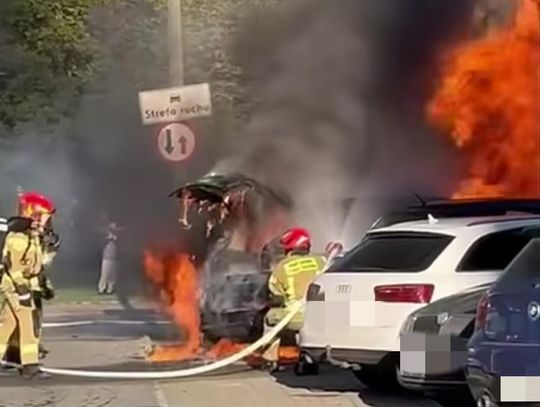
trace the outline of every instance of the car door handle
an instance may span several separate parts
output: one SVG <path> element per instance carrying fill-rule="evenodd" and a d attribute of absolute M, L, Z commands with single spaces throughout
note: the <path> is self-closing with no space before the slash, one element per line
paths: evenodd
<path fill-rule="evenodd" d="M 534 287 L 532 288 L 539 289 L 540 287 L 540 282 L 536 283 L 535 282 L 532 286 Z"/>

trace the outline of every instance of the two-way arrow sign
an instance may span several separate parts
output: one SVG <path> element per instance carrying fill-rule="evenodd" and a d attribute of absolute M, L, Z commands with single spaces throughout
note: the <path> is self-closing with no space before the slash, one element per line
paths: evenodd
<path fill-rule="evenodd" d="M 190 157 L 195 148 L 195 136 L 189 127 L 182 123 L 170 123 L 160 128 L 158 132 L 157 142 L 159 151 L 164 158 L 171 161 L 182 161 Z"/>

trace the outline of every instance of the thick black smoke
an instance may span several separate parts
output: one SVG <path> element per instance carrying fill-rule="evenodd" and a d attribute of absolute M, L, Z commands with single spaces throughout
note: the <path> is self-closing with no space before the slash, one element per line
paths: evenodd
<path fill-rule="evenodd" d="M 348 225 L 354 225 L 351 242 L 388 200 L 379 197 L 402 193 L 423 192 L 440 195 L 451 190 L 454 160 L 442 136 L 432 134 L 424 125 L 423 110 L 433 80 L 432 67 L 438 49 L 468 22 L 470 0 L 304 0 L 281 5 L 276 14 L 254 19 L 239 36 L 235 47 L 246 78 L 249 98 L 256 103 L 251 119 L 235 145 L 222 150 L 219 135 L 199 147 L 199 151 L 235 150 L 232 162 L 222 161 L 218 167 L 239 170 L 264 182 L 284 188 L 294 197 L 299 209 L 299 220 L 319 233 L 316 240 L 322 245 L 330 238 L 343 238 L 343 215 L 349 207 L 335 204 L 341 198 L 364 196 L 370 203 L 362 203 L 358 222 L 349 219 Z M 39 129 L 28 131 L 26 136 L 3 147 L 0 162 L 2 216 L 14 211 L 17 186 L 41 191 L 52 196 L 59 206 L 57 225 L 64 242 L 56 266 L 62 277 L 56 279 L 61 286 L 64 281 L 83 281 L 95 283 L 98 277 L 103 237 L 101 229 L 111 218 L 125 228 L 119 239 L 122 262 L 121 281 L 131 281 L 131 276 L 140 275 L 140 257 L 146 242 L 177 238 L 177 202 L 166 195 L 182 183 L 198 177 L 208 169 L 206 160 L 172 167 L 159 159 L 151 129 L 141 126 L 137 105 L 137 90 L 123 67 L 111 72 L 99 96 L 85 95 L 75 122 L 56 130 L 50 139 Z M 148 89 L 168 86 L 164 77 L 162 83 L 145 84 Z"/>
<path fill-rule="evenodd" d="M 332 0 L 294 2 L 293 6 L 284 6 L 274 15 L 256 19 L 242 35 L 237 47 L 239 57 L 244 67 L 251 96 L 259 103 L 244 133 L 238 139 L 237 154 L 217 166 L 216 170 L 231 169 L 240 170 L 267 184 L 284 188 L 293 196 L 298 206 L 298 220 L 318 233 L 320 246 L 329 239 L 356 240 L 366 225 L 398 195 L 412 196 L 415 192 L 432 196 L 447 196 L 454 186 L 457 160 L 443 135 L 434 134 L 426 127 L 424 112 L 429 95 L 434 85 L 436 60 L 445 46 L 467 27 L 473 3 L 467 0 Z M 343 235 L 345 209 L 340 200 L 352 197 L 359 199 L 353 236 Z"/>

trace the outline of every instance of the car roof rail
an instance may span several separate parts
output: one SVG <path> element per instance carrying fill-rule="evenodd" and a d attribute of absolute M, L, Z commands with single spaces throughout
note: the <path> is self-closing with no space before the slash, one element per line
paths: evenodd
<path fill-rule="evenodd" d="M 435 218 L 439 219 L 446 218 L 469 217 L 486 217 L 501 216 L 517 214 L 528 216 L 540 215 L 540 199 L 485 199 L 450 200 L 448 199 L 438 199 L 429 201 L 425 201 L 419 205 L 407 207 L 386 213 L 382 216 L 373 224 L 371 228 L 377 228 L 389 226 L 399 223 L 422 220 L 427 220 L 430 215 Z"/>
<path fill-rule="evenodd" d="M 524 216 L 519 216 L 504 218 L 495 219 L 491 218 L 476 221 L 468 223 L 467 226 L 477 226 L 485 224 L 503 223 L 506 222 L 526 220 L 538 220 L 540 221 L 540 215 L 529 214 L 529 216 L 523 215 Z M 539 222 L 538 226 L 540 227 L 540 222 Z"/>

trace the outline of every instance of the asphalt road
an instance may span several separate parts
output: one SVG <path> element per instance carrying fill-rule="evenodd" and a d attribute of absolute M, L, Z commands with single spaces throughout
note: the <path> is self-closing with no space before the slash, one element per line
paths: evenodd
<path fill-rule="evenodd" d="M 406 407 L 436 407 L 441 405 L 434 401 L 404 391 L 382 394 L 363 388 L 350 372 L 328 367 L 323 368 L 318 376 L 298 378 L 290 370 L 271 375 L 239 364 L 221 371 L 200 377 L 161 381 L 123 381 L 60 377 L 56 376 L 45 380 L 26 381 L 9 372 L 0 372 L 0 407 L 230 407 L 359 407 L 363 406 Z M 79 368 L 93 370 L 160 370 L 170 368 L 179 369 L 190 366 L 183 364 L 157 366 L 146 363 L 142 357 L 145 348 L 153 340 L 168 342 L 178 337 L 178 331 L 172 326 L 151 324 L 145 325 L 98 325 L 79 327 L 46 329 L 45 334 L 45 345 L 51 351 L 44 364 L 49 367 Z M 150 312 L 124 311 L 110 304 L 106 307 L 82 306 L 65 308 L 57 307 L 47 313 L 47 321 L 67 321 L 97 319 L 144 319 L 150 321 L 163 318 Z"/>

